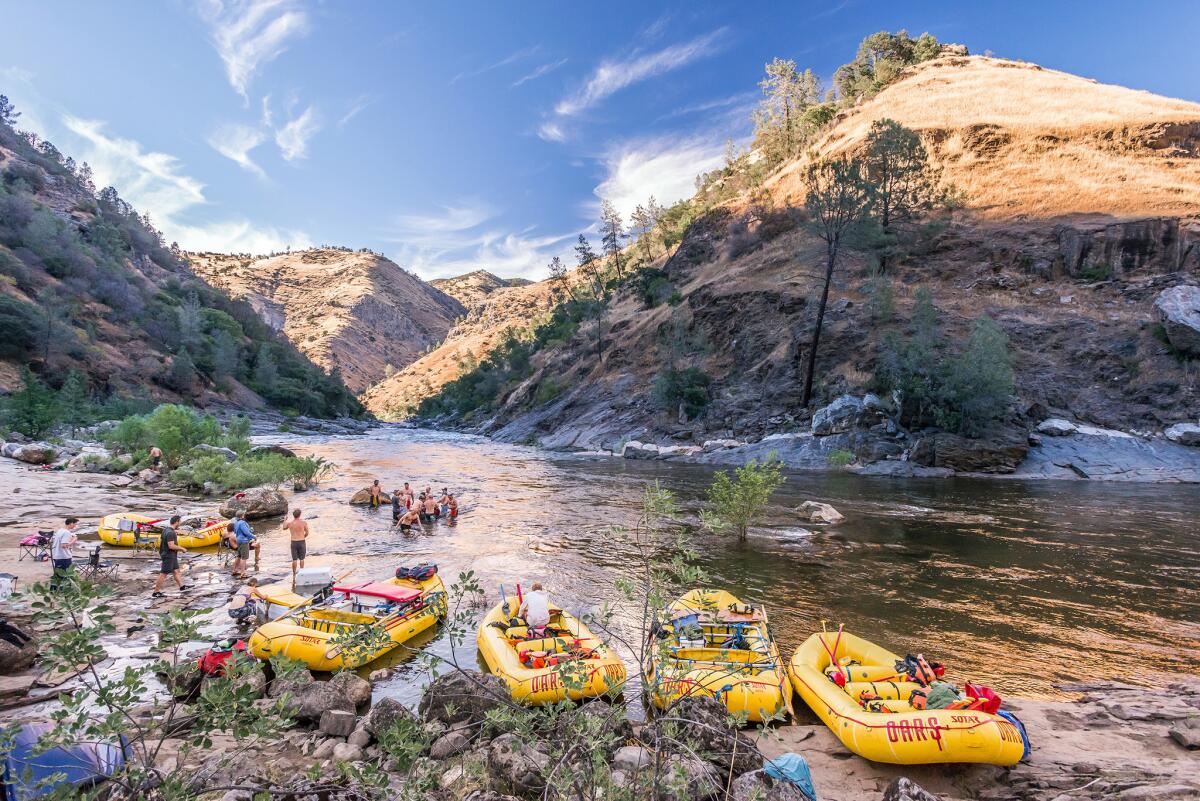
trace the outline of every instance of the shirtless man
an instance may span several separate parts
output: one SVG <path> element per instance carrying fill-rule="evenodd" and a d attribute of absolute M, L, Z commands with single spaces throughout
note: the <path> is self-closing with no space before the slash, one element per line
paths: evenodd
<path fill-rule="evenodd" d="M 156 472 L 160 470 L 163 454 L 162 450 L 155 445 L 150 448 L 149 455 L 152 461 L 152 469 Z"/>
<path fill-rule="evenodd" d="M 283 529 L 289 531 L 290 536 L 291 565 L 294 578 L 297 571 L 297 566 L 302 569 L 305 565 L 306 551 L 306 541 L 309 534 L 309 528 L 307 522 L 301 519 L 301 508 L 293 509 L 291 520 L 284 524 Z"/>
<path fill-rule="evenodd" d="M 448 516 L 449 510 L 448 501 L 449 503 L 449 495 L 446 488 L 443 488 L 441 496 L 438 501 L 438 504 L 440 508 L 440 515 L 444 517 Z"/>
<path fill-rule="evenodd" d="M 447 503 L 449 518 L 450 521 L 456 521 L 458 514 L 458 504 L 453 494 L 449 492 Z"/>
<path fill-rule="evenodd" d="M 409 509 L 398 519 L 397 524 L 401 532 L 410 532 L 413 526 L 420 523 L 421 514 L 415 509 Z"/>
<path fill-rule="evenodd" d="M 427 522 L 431 523 L 435 521 L 439 515 L 439 508 L 436 499 L 430 494 L 425 496 L 423 503 L 423 509 Z"/>
<path fill-rule="evenodd" d="M 413 504 L 414 494 L 409 482 L 405 482 L 402 492 L 402 497 L 405 509 L 411 509 Z"/>
<path fill-rule="evenodd" d="M 379 480 L 375 479 L 370 488 L 370 504 L 371 508 L 377 508 L 381 505 L 382 491 Z"/>

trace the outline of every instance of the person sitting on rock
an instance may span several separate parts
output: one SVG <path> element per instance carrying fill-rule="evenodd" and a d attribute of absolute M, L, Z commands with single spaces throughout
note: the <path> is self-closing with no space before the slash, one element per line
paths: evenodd
<path fill-rule="evenodd" d="M 250 577 L 239 596 L 242 602 L 239 606 L 229 609 L 229 616 L 235 620 L 241 625 L 247 623 L 258 614 L 258 599 L 265 600 L 258 590 L 258 578 Z"/>
<path fill-rule="evenodd" d="M 530 591 L 525 594 L 517 615 L 525 620 L 530 629 L 539 634 L 550 622 L 550 604 L 548 592 L 544 590 L 543 585 L 539 582 L 533 582 Z"/>

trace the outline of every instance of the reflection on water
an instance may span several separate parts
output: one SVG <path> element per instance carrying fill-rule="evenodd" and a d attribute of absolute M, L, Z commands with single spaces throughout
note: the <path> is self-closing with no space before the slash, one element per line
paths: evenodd
<path fill-rule="evenodd" d="M 697 533 L 694 540 L 712 580 L 748 601 L 766 603 L 785 655 L 826 620 L 901 652 L 920 651 L 951 666 L 953 678 L 983 681 L 1008 694 L 1052 694 L 1054 684 L 1080 680 L 1147 677 L 1159 673 L 1195 673 L 1200 666 L 1200 557 L 1194 546 L 1200 487 L 1060 482 L 894 479 L 794 473 L 777 495 L 769 519 L 741 546 L 731 537 Z M 631 568 L 629 548 L 610 529 L 634 522 L 643 488 L 655 481 L 676 493 L 686 513 L 693 515 L 712 474 L 708 467 L 559 455 L 457 435 L 387 428 L 365 437 L 279 440 L 301 452 L 322 455 L 340 466 L 335 477 L 316 490 L 291 498 L 311 521 L 310 562 L 353 572 L 348 581 L 387 577 L 397 565 L 436 561 L 449 585 L 460 571 L 474 570 L 495 602 L 500 583 L 543 581 L 557 601 L 578 614 L 618 599 L 612 583 Z M 81 477 L 67 498 L 46 497 L 40 475 L 13 473 L 18 494 L 8 501 L 0 526 L 15 527 L 33 511 L 77 514 L 86 520 L 121 508 L 152 513 L 179 505 L 176 497 L 113 491 L 102 477 Z M 348 496 L 377 476 L 389 491 L 408 480 L 416 489 L 449 487 L 460 499 L 460 520 L 403 534 L 390 530 L 390 511 L 349 507 Z M 278 520 L 253 524 L 262 541 L 262 583 L 289 576 L 288 538 Z M 426 678 L 419 662 L 401 648 L 387 658 L 397 672 L 381 690 L 413 704 Z M 808 498 L 833 503 L 848 519 L 833 529 L 801 524 L 790 510 Z M 449 657 L 450 639 L 440 631 L 413 645 Z M 459 649 L 460 664 L 475 664 L 473 635 Z M 228 630 L 228 619 L 219 610 L 205 634 Z"/>
<path fill-rule="evenodd" d="M 827 620 L 902 652 L 919 650 L 951 665 L 955 678 L 981 680 L 1011 694 L 1050 694 L 1056 682 L 1196 671 L 1200 664 L 1200 560 L 1191 543 L 1200 488 L 1055 482 L 890 479 L 795 473 L 778 494 L 770 518 L 741 546 L 731 537 L 697 533 L 695 541 L 714 584 L 768 607 L 785 654 Z M 610 528 L 634 522 L 643 487 L 656 480 L 677 494 L 686 512 L 693 513 L 712 472 L 703 466 L 564 456 L 457 435 L 387 428 L 368 437 L 284 442 L 338 463 L 338 475 L 319 489 L 293 498 L 311 520 L 313 561 L 363 579 L 385 577 L 399 564 L 434 561 L 449 584 L 460 571 L 474 570 L 494 598 L 500 583 L 544 581 L 558 602 L 579 613 L 617 599 L 612 582 L 630 568 L 629 550 Z M 377 476 L 389 490 L 407 480 L 416 488 L 447 486 L 460 499 L 461 519 L 405 534 L 390 531 L 390 511 L 349 507 L 344 500 Z M 798 524 L 790 510 L 807 498 L 833 503 L 848 519 L 833 530 Z M 287 535 L 262 522 L 265 577 L 286 571 Z M 399 669 L 385 690 L 411 703 L 424 679 L 416 663 L 398 653 Z M 448 657 L 449 638 L 439 633 L 425 647 Z M 473 664 L 473 637 L 458 652 L 462 665 Z"/>

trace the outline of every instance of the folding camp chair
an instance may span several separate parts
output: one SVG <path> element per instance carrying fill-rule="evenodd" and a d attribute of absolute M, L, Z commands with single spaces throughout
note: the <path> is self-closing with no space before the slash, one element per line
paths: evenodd
<path fill-rule="evenodd" d="M 52 537 L 52 531 L 39 531 L 23 539 L 19 542 L 20 551 L 19 562 L 28 557 L 36 561 L 44 561 L 50 558 L 50 544 Z"/>
<path fill-rule="evenodd" d="M 121 519 L 118 524 L 119 530 L 132 532 L 134 540 L 133 546 L 135 552 L 142 550 L 156 551 L 158 548 L 158 542 L 156 538 L 150 536 L 147 532 L 156 530 L 152 526 L 127 519 Z"/>
<path fill-rule="evenodd" d="M 91 550 L 87 561 L 79 566 L 78 571 L 80 577 L 89 580 L 97 580 L 116 579 L 120 568 L 116 562 L 108 560 L 101 560 L 100 556 L 101 546 L 97 545 Z"/>

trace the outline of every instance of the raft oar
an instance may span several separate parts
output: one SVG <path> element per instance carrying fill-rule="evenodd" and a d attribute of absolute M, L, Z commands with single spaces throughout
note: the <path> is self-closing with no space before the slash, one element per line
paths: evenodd
<path fill-rule="evenodd" d="M 835 684 L 842 688 L 845 684 L 847 679 L 845 673 L 841 670 L 841 666 L 836 657 L 836 650 L 840 644 L 840 640 L 843 632 L 844 624 L 839 624 L 838 631 L 838 635 L 832 651 L 822 636 L 818 636 L 818 639 L 831 659 L 831 664 L 837 668 L 832 678 Z M 838 678 L 842 679 L 841 683 L 838 682 Z"/>

